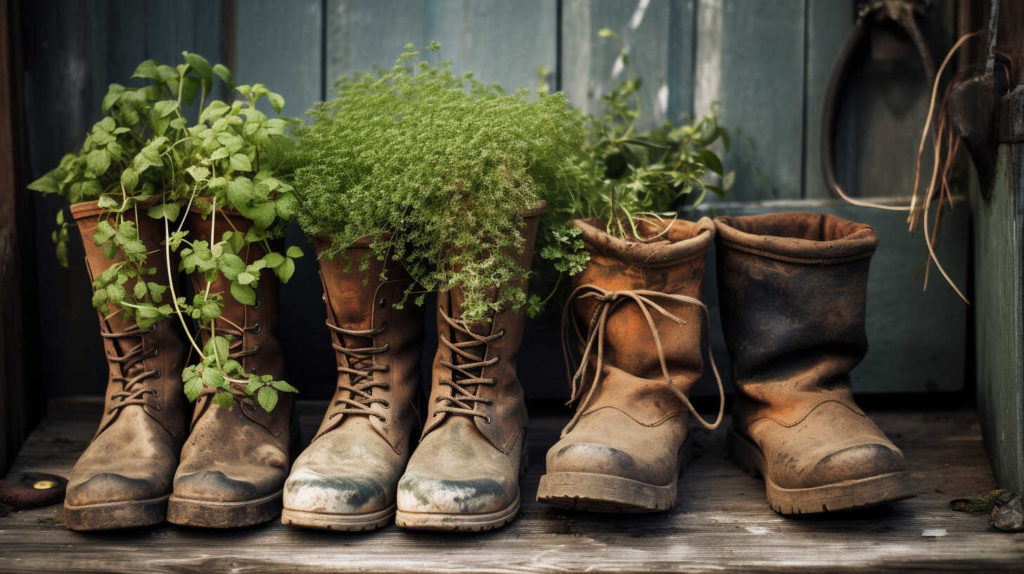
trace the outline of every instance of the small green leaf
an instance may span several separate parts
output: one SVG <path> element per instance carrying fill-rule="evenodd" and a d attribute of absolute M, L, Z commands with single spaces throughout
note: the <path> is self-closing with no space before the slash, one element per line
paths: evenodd
<path fill-rule="evenodd" d="M 255 281 L 256 281 L 256 277 L 252 274 L 247 271 L 237 274 L 236 281 L 242 285 L 249 285 Z"/>
<path fill-rule="evenodd" d="M 107 171 L 111 163 L 111 157 L 107 151 L 98 149 L 90 152 L 86 155 L 87 173 L 95 177 L 102 175 Z"/>
<path fill-rule="evenodd" d="M 263 256 L 262 259 L 265 264 L 266 268 L 275 268 L 285 262 L 285 257 L 278 253 L 274 252 L 270 252 Z"/>
<path fill-rule="evenodd" d="M 53 172 L 50 172 L 29 184 L 27 189 L 44 193 L 58 193 L 60 189 L 58 182 Z"/>
<path fill-rule="evenodd" d="M 235 300 L 245 305 L 253 306 L 256 301 L 255 291 L 251 287 L 235 282 L 231 283 L 230 291 Z"/>
<path fill-rule="evenodd" d="M 212 84 L 212 70 L 210 64 L 206 59 L 199 55 L 187 52 L 183 52 L 183 56 L 186 62 L 191 68 L 197 72 L 205 84 L 205 91 L 209 91 Z"/>
<path fill-rule="evenodd" d="M 98 223 L 94 231 L 93 236 L 94 244 L 98 246 L 102 245 L 111 239 L 116 233 L 116 232 L 107 219 L 101 219 Z"/>
<path fill-rule="evenodd" d="M 284 381 L 274 381 L 270 384 L 277 390 L 283 392 L 297 393 L 300 391 L 291 385 Z"/>
<path fill-rule="evenodd" d="M 218 267 L 227 279 L 233 282 L 238 280 L 239 275 L 246 271 L 246 266 L 243 260 L 239 257 L 231 253 L 225 253 L 218 259 Z"/>
<path fill-rule="evenodd" d="M 222 408 L 230 409 L 234 402 L 234 397 L 230 392 L 226 391 L 218 391 L 214 396 L 213 402 L 217 405 Z"/>
<path fill-rule="evenodd" d="M 231 73 L 228 68 L 221 64 L 215 64 L 212 69 L 213 73 L 216 75 L 227 85 L 229 90 L 233 89 L 234 85 L 233 80 Z"/>
<path fill-rule="evenodd" d="M 271 92 L 267 94 L 267 96 L 269 101 L 275 112 L 280 113 L 285 105 L 285 101 L 283 97 L 277 93 Z"/>
<path fill-rule="evenodd" d="M 294 260 L 289 258 L 285 260 L 285 263 L 273 270 L 282 283 L 287 283 L 293 275 L 295 270 L 295 265 Z"/>
<path fill-rule="evenodd" d="M 252 166 L 248 157 L 244 154 L 235 154 L 230 157 L 230 164 L 232 168 L 238 171 L 252 171 Z"/>
<path fill-rule="evenodd" d="M 299 258 L 303 256 L 303 252 L 301 248 L 297 245 L 289 246 L 286 253 L 289 258 Z"/>
<path fill-rule="evenodd" d="M 171 221 L 176 221 L 178 216 L 180 213 L 181 205 L 177 203 L 167 203 L 165 204 L 158 204 L 151 207 L 147 210 L 147 215 L 152 218 L 157 219 L 161 219 L 165 217 Z"/>
<path fill-rule="evenodd" d="M 121 183 L 126 192 L 130 193 L 134 192 L 137 186 L 139 177 L 138 173 L 135 169 L 128 167 L 123 170 L 121 176 Z"/>
<path fill-rule="evenodd" d="M 262 386 L 257 395 L 257 400 L 260 406 L 267 412 L 272 412 L 278 401 L 278 396 L 276 391 L 271 386 Z"/>

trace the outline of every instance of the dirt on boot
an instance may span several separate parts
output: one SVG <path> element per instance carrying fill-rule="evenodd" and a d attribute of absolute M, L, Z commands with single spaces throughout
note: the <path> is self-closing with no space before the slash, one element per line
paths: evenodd
<path fill-rule="evenodd" d="M 563 340 L 568 364 L 574 345 L 571 335 L 576 334 L 583 359 L 571 380 L 576 413 L 547 455 L 546 474 L 541 477 L 537 500 L 558 507 L 599 512 L 651 512 L 667 510 L 676 504 L 678 478 L 683 466 L 690 413 L 708 428 L 716 428 L 722 419 L 723 394 L 717 420 L 709 422 L 699 416 L 688 399 L 689 390 L 703 375 L 702 338 L 708 327 L 707 307 L 700 301 L 706 254 L 714 239 L 714 224 L 704 217 L 698 222 L 637 219 L 637 225 L 646 241 L 620 239 L 603 232 L 599 221 L 576 220 L 591 258 L 585 271 L 577 277 L 563 316 Z"/>
<path fill-rule="evenodd" d="M 905 468 L 903 454 L 854 402 L 848 373 L 862 360 L 867 350 L 865 315 L 869 262 L 879 240 L 870 226 L 827 215 L 808 213 L 782 213 L 767 215 L 717 218 L 717 268 L 723 329 L 733 367 L 736 392 L 728 450 L 734 461 L 746 470 L 764 477 L 769 505 L 781 514 L 806 514 L 862 508 L 912 497 L 914 492 Z"/>
<path fill-rule="evenodd" d="M 402 528 L 449 531 L 481 531 L 502 527 L 518 514 L 520 503 L 519 478 L 526 465 L 525 439 L 527 416 L 522 389 L 516 373 L 516 355 L 522 340 L 525 323 L 524 309 L 504 309 L 486 320 L 467 322 L 461 318 L 462 296 L 458 289 L 438 294 L 437 321 L 439 346 L 433 363 L 431 391 L 423 434 L 398 487 L 396 524 Z M 525 213 L 524 250 L 515 258 L 524 269 L 530 268 L 539 217 L 546 207 L 542 205 Z"/>
<path fill-rule="evenodd" d="M 194 408 L 190 433 L 181 453 L 181 461 L 174 477 L 173 493 L 168 504 L 168 522 L 184 525 L 217 528 L 243 527 L 272 520 L 280 514 L 282 489 L 298 437 L 297 421 L 294 416 L 292 393 L 282 393 L 273 411 L 268 413 L 239 388 L 233 390 L 236 400 L 232 408 L 223 408 L 212 402 L 216 389 L 205 386 Z M 278 322 L 277 294 L 278 282 L 271 270 L 263 269 L 259 279 L 254 306 L 243 305 L 229 294 L 229 281 L 221 275 L 211 284 L 211 292 L 225 293 L 222 317 L 216 320 L 217 334 L 233 336 L 228 357 L 240 362 L 245 372 L 282 378 L 283 358 L 275 333 Z M 194 207 L 187 222 L 197 240 L 216 242 L 225 230 L 245 233 L 251 223 L 243 217 L 219 211 L 216 216 L 216 240 L 212 236 L 214 216 L 204 219 Z M 247 244 L 239 255 L 248 266 L 266 253 L 258 243 Z M 197 291 L 206 288 L 205 276 L 196 273 L 192 284 Z M 210 336 L 209 328 L 202 330 L 204 343 Z"/>
<path fill-rule="evenodd" d="M 143 331 L 111 305 L 106 314 L 98 313 L 109 375 L 105 396 L 104 413 L 97 432 L 71 472 L 64 502 L 65 523 L 71 530 L 101 530 L 151 525 L 164 522 L 179 452 L 187 433 L 188 411 L 181 380 L 186 348 L 174 324 L 166 319 Z M 114 259 L 105 258 L 102 247 L 95 245 L 93 234 L 104 213 L 96 201 L 73 204 L 71 212 L 79 227 L 85 250 L 85 261 L 91 279 L 123 259 L 119 253 Z M 166 285 L 169 278 L 160 247 L 165 232 L 160 221 L 143 216 L 136 223 L 140 238 L 148 248 L 157 251 L 149 256 L 145 266 L 158 270 L 152 280 Z M 126 213 L 125 219 L 135 221 L 133 213 Z"/>
<path fill-rule="evenodd" d="M 330 260 L 320 258 L 320 272 L 327 309 L 327 322 L 336 356 L 338 375 L 337 388 L 314 440 L 295 461 L 284 489 L 283 524 L 325 529 L 355 531 L 378 528 L 394 521 L 397 485 L 411 453 L 413 435 L 421 423 L 415 402 L 418 395 L 420 359 L 423 337 L 423 309 L 407 301 L 400 310 L 392 306 L 401 301 L 412 280 L 397 262 L 381 262 L 371 253 L 369 236 L 348 247 L 345 253 Z M 330 245 L 330 238 L 319 238 L 313 242 L 321 255 Z M 364 259 L 370 265 L 365 271 L 359 268 Z"/>

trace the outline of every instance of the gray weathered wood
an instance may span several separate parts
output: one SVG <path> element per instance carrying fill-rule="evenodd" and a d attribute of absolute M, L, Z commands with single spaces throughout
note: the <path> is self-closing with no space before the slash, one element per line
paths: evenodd
<path fill-rule="evenodd" d="M 805 200 L 715 205 L 715 213 L 721 215 L 751 215 L 784 211 L 807 211 L 827 213 L 871 225 L 879 235 L 879 246 L 871 261 L 867 306 L 868 353 L 864 360 L 852 373 L 854 391 L 860 393 L 945 392 L 963 390 L 966 365 L 967 328 L 967 307 L 947 285 L 933 267 L 927 291 L 922 292 L 922 277 L 917 274 L 927 256 L 923 235 L 908 235 L 903 213 L 853 206 L 838 200 Z M 964 202 L 957 202 L 954 209 L 947 208 L 937 252 L 941 262 L 962 289 L 967 285 L 970 212 Z M 718 322 L 718 296 L 713 254 L 709 262 L 704 294 L 711 311 L 713 327 L 713 351 L 720 368 L 729 373 L 728 356 Z M 696 390 L 702 394 L 712 392 L 710 381 L 705 381 Z"/>
<path fill-rule="evenodd" d="M 604 109 L 599 99 L 628 78 L 619 59 L 621 44 L 618 40 L 599 37 L 598 32 L 606 28 L 614 31 L 627 48 L 634 77 L 643 79 L 639 99 L 642 116 L 641 127 L 656 127 L 667 119 L 678 122 L 692 112 L 695 33 L 694 21 L 695 11 L 693 0 L 640 0 L 633 2 L 610 0 L 566 0 L 563 4 L 562 33 L 561 86 L 575 106 L 591 114 L 600 114 Z"/>
<path fill-rule="evenodd" d="M 1024 490 L 1024 366 L 1024 286 L 1022 263 L 1024 256 L 1024 142 L 1000 145 L 991 197 L 985 200 L 976 188 L 971 196 L 974 213 L 975 328 L 976 377 L 978 407 L 982 417 L 984 433 L 999 484 L 1009 488 Z M 1024 117 L 1024 106 L 1021 106 L 1019 117 Z"/>
<path fill-rule="evenodd" d="M 1018 568 L 1024 553 L 1024 537 L 990 531 L 986 515 L 951 512 L 949 500 L 982 495 L 994 487 L 974 413 L 960 409 L 874 412 L 874 418 L 905 453 L 919 497 L 877 510 L 820 517 L 785 518 L 768 509 L 761 481 L 745 475 L 724 458 L 724 432 L 694 432 L 698 456 L 680 478 L 678 507 L 669 512 L 650 515 L 601 515 L 556 511 L 534 501 L 545 452 L 569 417 L 567 411 L 534 410 L 529 442 L 532 465 L 523 480 L 523 511 L 515 521 L 499 531 L 472 535 L 407 532 L 390 526 L 375 532 L 354 534 L 291 529 L 276 523 L 242 530 L 218 531 L 162 526 L 138 531 L 82 534 L 65 530 L 57 507 L 15 513 L 0 519 L 0 572 L 57 571 L 207 572 L 224 570 L 310 572 L 345 571 L 430 572 L 693 571 L 771 571 L 994 570 Z M 15 468 L 66 474 L 93 431 L 100 412 L 98 401 L 65 400 L 54 404 L 50 415 L 26 444 Z M 301 419 L 307 439 L 318 424 L 324 403 L 301 403 Z"/>
<path fill-rule="evenodd" d="M 803 145 L 805 16 L 804 0 L 783 0 L 768 2 L 753 0 L 707 0 L 699 3 L 697 19 L 698 32 L 694 105 L 696 115 L 706 114 L 715 100 L 720 103 L 722 124 L 734 131 L 733 146 L 724 158 L 728 169 L 737 171 L 736 182 L 729 198 L 734 201 L 801 198 Z"/>

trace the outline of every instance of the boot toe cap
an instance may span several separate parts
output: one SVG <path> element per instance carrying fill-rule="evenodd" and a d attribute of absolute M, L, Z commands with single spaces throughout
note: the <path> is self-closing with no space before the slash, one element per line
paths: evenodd
<path fill-rule="evenodd" d="M 105 503 L 152 499 L 167 494 L 149 480 L 138 478 L 133 478 L 114 473 L 100 473 L 79 482 L 74 481 L 68 485 L 66 493 L 66 502 L 73 506 L 80 506 Z"/>
<path fill-rule="evenodd" d="M 310 469 L 296 469 L 285 483 L 283 496 L 285 509 L 334 514 L 356 514 L 376 511 L 385 509 L 394 497 L 388 495 L 388 490 L 378 481 L 368 477 L 350 476 L 329 476 Z"/>
<path fill-rule="evenodd" d="M 174 495 L 185 499 L 221 502 L 236 502 L 250 500 L 258 498 L 262 495 L 254 484 L 247 481 L 233 479 L 219 471 L 200 471 L 192 473 L 180 475 L 174 479 Z"/>
<path fill-rule="evenodd" d="M 497 480 L 488 477 L 459 479 L 418 476 L 406 474 L 399 482 L 397 496 L 398 510 L 409 512 L 468 515 L 496 512 L 506 508 L 514 502 L 518 493 L 516 485 L 504 485 Z"/>
<path fill-rule="evenodd" d="M 556 444 L 549 452 L 547 458 L 547 472 L 579 472 L 610 475 L 626 478 L 634 478 L 640 473 L 640 466 L 635 458 L 623 450 L 606 445 L 592 442 L 576 442 L 562 445 Z"/>
<path fill-rule="evenodd" d="M 824 457 L 815 464 L 805 476 L 804 487 L 820 486 L 844 481 L 868 478 L 898 472 L 905 471 L 904 458 L 898 450 L 883 444 L 864 444 L 845 448 Z"/>

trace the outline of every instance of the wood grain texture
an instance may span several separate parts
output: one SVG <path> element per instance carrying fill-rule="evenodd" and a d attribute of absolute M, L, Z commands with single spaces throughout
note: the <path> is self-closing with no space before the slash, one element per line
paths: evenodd
<path fill-rule="evenodd" d="M 853 389 L 859 393 L 949 392 L 963 390 L 967 364 L 967 308 L 933 269 L 927 291 L 922 292 L 923 277 L 916 274 L 928 256 L 922 235 L 911 235 L 906 231 L 905 214 L 849 205 L 839 200 L 803 200 L 715 205 L 716 215 L 752 215 L 785 211 L 806 211 L 826 213 L 871 225 L 879 235 L 879 246 L 871 261 L 868 287 L 867 316 L 868 352 L 863 362 L 852 371 Z M 941 262 L 961 288 L 967 285 L 970 232 L 970 212 L 965 202 L 957 202 L 952 210 L 947 208 L 942 228 L 942 239 L 937 250 Z M 713 327 L 713 351 L 723 373 L 731 373 L 728 356 L 718 322 L 718 296 L 714 258 L 712 253 L 709 257 L 704 295 L 711 311 Z M 713 392 L 713 383 L 706 379 L 695 390 L 701 394 Z"/>
<path fill-rule="evenodd" d="M 679 480 L 679 505 L 673 511 L 652 515 L 594 515 L 553 510 L 534 501 L 545 452 L 569 417 L 567 412 L 534 409 L 529 445 L 532 464 L 523 482 L 523 511 L 506 529 L 472 536 L 406 532 L 391 526 L 372 533 L 328 533 L 287 528 L 277 523 L 235 531 L 213 531 L 165 526 L 131 532 L 82 534 L 65 530 L 56 507 L 14 513 L 0 519 L 0 572 L 39 571 L 208 572 L 212 570 L 314 572 L 339 571 L 418 572 L 702 571 L 718 570 L 771 571 L 996 570 L 1018 566 L 1024 557 L 1024 538 L 988 530 L 988 516 L 951 512 L 948 500 L 979 495 L 994 487 L 974 413 L 949 408 L 929 411 L 874 413 L 874 418 L 905 453 L 920 496 L 885 508 L 823 517 L 784 518 L 767 508 L 762 482 L 742 473 L 724 458 L 724 432 L 694 432 L 698 456 Z M 52 405 L 51 414 L 30 438 L 15 468 L 66 474 L 93 431 L 101 406 L 97 400 L 61 400 Z M 301 420 L 307 439 L 320 421 L 323 403 L 300 403 Z"/>
<path fill-rule="evenodd" d="M 1024 143 L 1004 144 L 1000 147 L 992 193 L 987 201 L 976 188 L 971 196 L 974 213 L 975 335 L 977 399 L 986 441 L 1000 486 L 1024 491 L 1024 327 L 1024 285 L 1022 265 L 1024 247 Z M 1020 111 L 1024 118 L 1024 105 Z"/>
<path fill-rule="evenodd" d="M 562 88 L 576 107 L 592 114 L 603 113 L 600 98 L 629 78 L 619 59 L 621 45 L 625 45 L 629 55 L 633 77 L 643 79 L 638 101 L 643 120 L 637 125 L 646 128 L 656 127 L 667 119 L 678 122 L 693 111 L 693 89 L 694 55 L 696 43 L 695 4 L 693 0 L 640 0 L 627 2 L 614 0 L 564 0 L 561 28 L 562 47 L 561 68 Z M 613 30 L 621 41 L 600 37 L 598 33 L 603 29 Z"/>
<path fill-rule="evenodd" d="M 730 196 L 731 201 L 775 199 L 796 199 L 802 197 L 803 149 L 805 18 L 805 0 L 780 0 L 769 2 L 754 0 L 707 0 L 699 3 L 697 19 L 698 27 L 694 105 L 697 115 L 706 114 L 716 100 L 721 106 L 721 122 L 733 131 L 733 146 L 723 159 L 728 168 L 737 172 L 736 181 Z"/>

